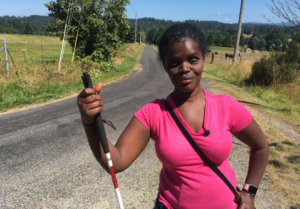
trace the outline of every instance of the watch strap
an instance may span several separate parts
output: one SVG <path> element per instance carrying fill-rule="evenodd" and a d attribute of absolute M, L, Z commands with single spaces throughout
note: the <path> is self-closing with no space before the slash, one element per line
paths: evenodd
<path fill-rule="evenodd" d="M 243 187 L 243 191 L 244 189 L 245 191 L 253 196 L 256 195 L 256 194 L 258 190 L 258 188 L 250 184 L 245 183 Z"/>

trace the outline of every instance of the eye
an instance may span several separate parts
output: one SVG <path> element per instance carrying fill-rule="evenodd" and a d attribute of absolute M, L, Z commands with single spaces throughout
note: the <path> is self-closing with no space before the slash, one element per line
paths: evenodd
<path fill-rule="evenodd" d="M 178 63 L 176 62 L 172 62 L 174 63 L 170 63 L 172 64 L 169 66 L 174 67 L 178 66 Z"/>
<path fill-rule="evenodd" d="M 198 63 L 198 59 L 194 58 L 190 60 L 190 64 L 197 64 Z"/>
<path fill-rule="evenodd" d="M 178 62 L 174 61 L 175 62 L 171 62 L 167 65 L 168 67 L 169 68 L 174 68 L 178 66 L 180 64 Z"/>

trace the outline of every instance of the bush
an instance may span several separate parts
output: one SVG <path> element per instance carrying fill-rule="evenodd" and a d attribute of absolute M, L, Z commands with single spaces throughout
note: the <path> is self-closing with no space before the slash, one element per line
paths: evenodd
<path fill-rule="evenodd" d="M 287 55 L 289 54 L 287 53 L 280 53 L 276 52 L 276 53 L 271 54 L 270 58 L 264 57 L 260 60 L 254 63 L 252 67 L 252 71 L 250 77 L 245 81 L 250 84 L 263 86 L 267 86 L 278 83 L 288 83 L 293 81 L 297 78 L 298 72 L 297 73 L 298 66 L 297 59 L 294 59 L 291 63 L 291 57 Z"/>

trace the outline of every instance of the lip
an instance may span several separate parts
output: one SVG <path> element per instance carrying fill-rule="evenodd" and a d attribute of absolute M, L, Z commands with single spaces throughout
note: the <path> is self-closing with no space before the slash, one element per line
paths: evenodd
<path fill-rule="evenodd" d="M 193 78 L 194 77 L 182 77 L 178 78 L 179 83 L 184 84 L 188 84 L 192 82 Z"/>

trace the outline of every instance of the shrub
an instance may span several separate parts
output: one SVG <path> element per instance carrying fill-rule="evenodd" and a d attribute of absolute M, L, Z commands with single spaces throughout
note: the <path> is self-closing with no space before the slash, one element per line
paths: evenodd
<path fill-rule="evenodd" d="M 263 86 L 267 86 L 278 83 L 287 83 L 291 82 L 297 78 L 298 72 L 297 74 L 298 65 L 296 57 L 293 61 L 289 60 L 292 58 L 288 56 L 288 53 L 279 53 L 278 52 L 271 54 L 270 58 L 264 57 L 258 61 L 253 64 L 251 74 L 249 78 L 246 82 L 250 84 Z"/>

